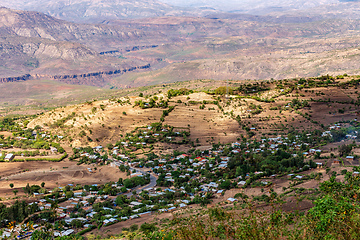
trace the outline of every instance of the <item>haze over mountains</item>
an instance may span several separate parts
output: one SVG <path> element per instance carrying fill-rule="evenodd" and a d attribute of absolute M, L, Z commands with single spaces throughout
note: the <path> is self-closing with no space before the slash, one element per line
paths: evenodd
<path fill-rule="evenodd" d="M 140 0 L 136 1 L 122 0 L 28 0 L 24 1 L 20 0 L 1 0 L 0 5 L 11 8 L 32 11 L 39 11 L 54 17 L 70 21 L 93 22 L 109 19 L 116 19 L 156 17 L 167 16 L 204 16 L 215 11 L 210 9 L 209 10 L 188 8 L 172 6 L 155 0 Z"/>
<path fill-rule="evenodd" d="M 260 0 L 197 0 L 161 0 L 162 2 L 178 6 L 187 7 L 210 7 L 219 10 L 223 11 L 236 12 L 241 12 L 253 14 L 264 14 L 268 13 L 272 11 L 283 11 L 290 10 L 307 9 L 319 6 L 331 4 L 336 4 L 340 2 L 339 0 L 321 0 L 317 1 L 305 0 L 266 0 L 268 1 Z"/>
<path fill-rule="evenodd" d="M 348 11 L 353 13 L 358 12 L 358 0 L 321 0 L 317 1 L 305 0 L 270 0 L 266 1 L 262 0 L 230 0 L 226 1 L 222 0 L 160 0 L 165 3 L 183 7 L 212 8 L 221 11 L 235 13 L 239 13 L 261 15 L 267 15 L 273 13 L 294 14 L 299 13 L 302 15 L 311 15 L 315 13 L 322 15 L 332 14 L 336 12 L 336 17 L 350 17 L 347 15 Z M 346 10 L 346 15 L 343 11 Z M 317 12 L 321 10 L 323 12 Z M 355 15 L 351 17 L 355 17 Z"/>
<path fill-rule="evenodd" d="M 31 11 L 38 11 L 60 19 L 76 22 L 88 22 L 93 23 L 111 19 L 126 19 L 156 17 L 171 16 L 193 16 L 202 17 L 217 13 L 239 13 L 255 15 L 267 15 L 272 13 L 279 14 L 308 16 L 313 14 L 324 16 L 342 18 L 347 17 L 358 18 L 359 1 L 347 0 L 322 0 L 318 1 L 302 0 L 270 0 L 266 1 L 262 0 L 231 0 L 227 1 L 221 0 L 142 0 L 135 1 L 123 0 L 25 0 L 1 0 L 0 5 L 8 8 Z"/>

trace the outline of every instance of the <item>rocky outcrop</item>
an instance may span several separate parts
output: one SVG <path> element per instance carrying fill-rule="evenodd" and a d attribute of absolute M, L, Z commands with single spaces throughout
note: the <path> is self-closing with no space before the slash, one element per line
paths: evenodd
<path fill-rule="evenodd" d="M 43 77 L 69 84 L 84 85 L 97 86 L 102 87 L 106 85 L 107 83 L 107 77 L 111 76 L 112 75 L 118 75 L 123 74 L 127 72 L 130 72 L 143 69 L 148 69 L 151 67 L 150 64 L 146 64 L 148 65 L 130 67 L 130 68 L 116 70 L 110 71 L 104 71 L 88 73 L 80 74 L 65 75 L 45 76 Z"/>
<path fill-rule="evenodd" d="M 137 51 L 145 49 L 156 48 L 160 45 L 148 45 L 146 46 L 137 46 L 127 47 L 124 49 L 118 50 L 106 51 L 98 53 L 101 55 L 108 55 L 119 54 L 124 53 Z"/>
<path fill-rule="evenodd" d="M 4 78 L 0 78 L 0 83 L 15 82 L 30 80 L 33 77 L 29 74 L 27 74 L 22 76 L 16 77 L 10 77 Z"/>

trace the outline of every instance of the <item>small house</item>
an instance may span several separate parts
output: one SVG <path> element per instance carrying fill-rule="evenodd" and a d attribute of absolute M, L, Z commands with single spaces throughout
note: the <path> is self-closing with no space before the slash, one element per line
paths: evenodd
<path fill-rule="evenodd" d="M 243 186 L 246 184 L 246 181 L 241 181 L 237 184 Z"/>
<path fill-rule="evenodd" d="M 224 191 L 222 190 L 218 190 L 216 193 L 217 198 L 218 197 L 221 197 L 224 193 Z"/>
<path fill-rule="evenodd" d="M 57 153 L 58 152 L 57 148 L 53 147 L 50 147 L 51 152 L 53 153 Z"/>
<path fill-rule="evenodd" d="M 317 167 L 319 168 L 323 166 L 323 163 L 316 162 Z"/>
<path fill-rule="evenodd" d="M 238 200 L 234 198 L 228 198 L 227 201 L 228 203 L 232 203 Z"/>
<path fill-rule="evenodd" d="M 9 153 L 9 154 L 6 155 L 4 159 L 6 161 L 11 161 L 15 158 L 14 154 Z"/>

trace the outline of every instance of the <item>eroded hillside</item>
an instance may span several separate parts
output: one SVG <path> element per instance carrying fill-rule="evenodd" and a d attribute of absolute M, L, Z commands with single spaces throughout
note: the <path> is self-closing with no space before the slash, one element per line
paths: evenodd
<path fill-rule="evenodd" d="M 198 86 L 198 91 L 186 89 L 161 91 L 161 86 L 153 87 L 152 94 L 117 98 L 101 101 L 90 101 L 83 104 L 61 108 L 42 114 L 30 123 L 29 127 L 33 128 L 38 125 L 43 128 L 54 133 L 66 136 L 66 141 L 73 146 L 91 146 L 113 144 L 123 139 L 130 133 L 140 128 L 145 128 L 155 123 L 160 123 L 175 128 L 188 129 L 190 134 L 186 147 L 197 146 L 208 146 L 219 142 L 228 143 L 244 138 L 257 138 L 275 136 L 281 133 L 302 130 L 321 129 L 333 122 L 350 120 L 356 118 L 358 111 L 358 95 L 355 89 L 359 81 L 351 77 L 339 76 L 335 78 L 325 76 L 318 79 L 314 78 L 295 80 L 267 81 L 249 82 L 245 84 L 240 81 L 231 81 L 223 82 L 223 87 L 209 87 L 213 81 L 200 81 L 190 82 L 194 86 Z M 184 149 L 183 145 L 174 140 L 167 145 L 156 145 L 155 151 L 170 149 Z"/>

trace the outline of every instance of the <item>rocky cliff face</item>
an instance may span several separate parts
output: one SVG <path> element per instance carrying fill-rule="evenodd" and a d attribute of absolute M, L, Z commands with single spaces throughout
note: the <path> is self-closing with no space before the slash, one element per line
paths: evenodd
<path fill-rule="evenodd" d="M 16 77 L 22 75 L 31 73 L 35 70 L 40 68 L 44 65 L 52 65 L 52 68 L 57 69 L 58 67 L 67 63 L 79 63 L 98 59 L 99 55 L 94 51 L 78 43 L 64 42 L 59 42 L 47 39 L 19 37 L 13 36 L 15 37 L 4 37 L 0 38 L 0 63 L 1 67 L 0 70 L 0 77 Z M 88 69 L 92 69 L 90 65 Z"/>
<path fill-rule="evenodd" d="M 80 74 L 62 75 L 38 75 L 40 74 L 30 76 L 29 79 L 50 79 L 69 84 L 83 85 L 103 87 L 107 85 L 109 78 L 115 77 L 126 73 L 141 70 L 148 69 L 151 67 L 149 63 L 146 65 L 132 66 L 132 67 L 114 70 L 108 71 L 92 72 L 88 72 Z"/>
<path fill-rule="evenodd" d="M 107 80 L 109 80 L 109 77 L 112 77 L 134 71 L 148 69 L 151 67 L 149 63 L 148 65 L 134 66 L 129 68 L 125 68 L 111 71 L 105 71 L 86 73 L 81 74 L 61 75 L 56 75 L 36 74 L 30 75 L 32 74 L 26 74 L 22 76 L 12 77 L 6 77 L 0 78 L 0 83 L 18 82 L 30 80 L 41 79 L 53 80 L 69 84 L 84 85 L 101 87 L 105 87 L 107 84 Z"/>
<path fill-rule="evenodd" d="M 82 24 L 76 24 L 60 20 L 41 13 L 13 10 L 6 8 L 0 8 L 0 32 L 1 36 L 19 36 L 23 37 L 47 39 L 57 41 L 66 41 L 79 42 L 95 49 L 102 49 L 109 41 L 114 42 L 117 44 L 123 43 L 127 44 L 127 41 L 137 41 L 137 40 L 145 37 L 146 33 L 138 29 L 130 28 L 123 24 L 115 26 Z M 157 35 L 155 33 L 151 35 Z"/>
<path fill-rule="evenodd" d="M 121 59 L 117 57 L 105 56 L 101 55 L 100 52 L 106 52 L 111 44 L 115 45 L 120 49 L 133 49 L 130 44 L 136 44 L 137 40 L 145 34 L 140 31 L 131 29 L 125 26 L 116 26 L 76 24 L 57 19 L 38 12 L 30 12 L 0 8 L 0 77 L 4 79 L 15 80 L 20 76 L 27 74 L 44 74 L 50 76 L 57 75 L 80 74 L 91 72 L 114 71 L 120 69 L 124 69 L 148 64 L 141 61 Z"/>

